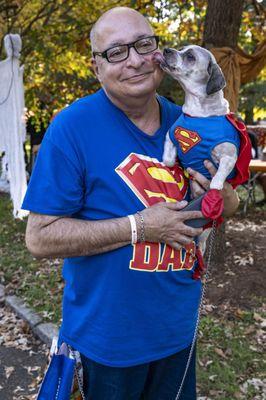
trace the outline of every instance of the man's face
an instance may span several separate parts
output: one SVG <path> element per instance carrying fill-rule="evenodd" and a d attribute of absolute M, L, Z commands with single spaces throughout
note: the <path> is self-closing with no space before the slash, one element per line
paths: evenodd
<path fill-rule="evenodd" d="M 97 77 L 108 94 L 118 99 L 122 99 L 125 97 L 142 97 L 154 93 L 162 79 L 163 73 L 157 64 L 154 63 L 153 58 L 154 52 L 143 55 L 139 55 L 134 48 L 131 48 L 127 59 L 117 63 L 110 63 L 104 58 L 97 56 L 92 60 L 92 64 Z M 101 23 L 100 30 L 100 40 L 97 40 L 97 51 L 102 52 L 118 44 L 124 44 L 131 43 L 145 36 L 155 35 L 145 20 L 141 15 L 128 13 L 121 13 L 121 15 L 117 14 L 113 14 L 109 16 Z"/>

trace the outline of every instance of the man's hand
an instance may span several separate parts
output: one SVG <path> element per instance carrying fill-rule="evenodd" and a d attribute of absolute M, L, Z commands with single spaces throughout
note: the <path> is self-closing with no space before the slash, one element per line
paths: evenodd
<path fill-rule="evenodd" d="M 145 209 L 141 212 L 143 216 L 145 224 L 145 240 L 151 242 L 159 242 L 166 243 L 176 249 L 180 249 L 184 245 L 191 243 L 194 237 L 198 236 L 202 232 L 202 228 L 193 228 L 188 226 L 183 223 L 187 220 L 195 218 L 202 218 L 203 216 L 200 211 L 179 211 L 187 205 L 186 200 L 181 202 L 171 203 L 159 203 Z"/>
<path fill-rule="evenodd" d="M 239 205 L 239 200 L 238 196 L 236 192 L 228 182 L 225 182 L 221 194 L 224 200 L 224 209 L 223 216 L 230 216 L 234 214 L 237 209 Z M 194 178 L 191 181 L 191 188 L 192 198 L 196 198 L 208 190 L 210 186 L 210 181 L 200 173 L 188 167 L 188 173 Z M 211 175 L 213 177 L 217 171 L 217 170 L 210 160 L 205 160 L 204 165 Z"/>

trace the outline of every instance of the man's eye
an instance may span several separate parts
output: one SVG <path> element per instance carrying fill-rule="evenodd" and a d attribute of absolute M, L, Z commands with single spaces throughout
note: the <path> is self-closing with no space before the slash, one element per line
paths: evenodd
<path fill-rule="evenodd" d="M 186 55 L 187 60 L 191 62 L 191 61 L 195 61 L 195 59 L 194 55 L 190 52 L 189 51 Z"/>
<path fill-rule="evenodd" d="M 144 47 L 151 46 L 152 42 L 149 40 L 146 41 L 141 43 L 141 47 Z"/>
<path fill-rule="evenodd" d="M 108 57 L 115 57 L 121 55 L 124 51 L 124 49 L 120 48 L 115 48 L 117 49 L 112 49 L 114 50 L 110 51 L 108 55 L 110 56 Z"/>
<path fill-rule="evenodd" d="M 147 39 L 143 40 L 137 43 L 137 48 L 140 49 L 145 49 L 150 48 L 154 46 L 154 42 L 150 39 Z"/>

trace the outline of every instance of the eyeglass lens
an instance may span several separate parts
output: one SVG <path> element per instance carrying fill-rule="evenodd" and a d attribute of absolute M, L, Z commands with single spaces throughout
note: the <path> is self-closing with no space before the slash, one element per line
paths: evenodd
<path fill-rule="evenodd" d="M 157 42 L 155 37 L 147 37 L 149 38 L 144 38 L 139 40 L 135 42 L 133 47 L 134 47 L 138 54 L 146 54 L 153 51 L 157 48 Z M 116 62 L 125 60 L 128 57 L 129 53 L 129 45 L 121 45 L 108 50 L 107 51 L 107 57 L 109 62 Z"/>

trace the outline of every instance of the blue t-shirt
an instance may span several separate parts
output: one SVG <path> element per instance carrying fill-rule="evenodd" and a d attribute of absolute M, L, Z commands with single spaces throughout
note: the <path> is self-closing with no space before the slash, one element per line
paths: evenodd
<path fill-rule="evenodd" d="M 140 364 L 165 357 L 185 348 L 191 343 L 194 331 L 201 288 L 201 282 L 191 279 L 196 265 L 195 242 L 179 251 L 163 244 L 146 242 L 127 246 L 108 252 L 91 256 L 72 257 L 64 259 L 63 274 L 65 282 L 63 301 L 63 320 L 60 332 L 60 340 L 68 343 L 87 357 L 108 366 L 124 367 Z M 180 114 L 181 108 L 158 96 L 161 113 L 161 126 L 153 136 L 146 134 L 133 124 L 122 111 L 115 106 L 101 89 L 97 93 L 78 100 L 61 112 L 52 122 L 45 135 L 22 207 L 37 213 L 52 215 L 65 215 L 85 220 L 100 220 L 126 216 L 160 201 L 176 201 L 188 196 L 187 181 L 178 165 L 171 169 L 162 164 L 163 147 L 166 133 Z"/>
<path fill-rule="evenodd" d="M 240 140 L 238 131 L 228 120 L 225 115 L 221 116 L 201 117 L 192 117 L 186 114 L 182 113 L 171 128 L 169 134 L 170 138 L 177 148 L 177 157 L 182 166 L 187 169 L 189 167 L 199 172 L 207 178 L 211 179 L 210 174 L 204 165 L 204 160 L 208 159 L 212 161 L 212 157 L 211 153 L 215 146 L 222 143 L 227 142 L 234 144 L 238 152 L 240 145 Z M 235 177 L 235 169 L 226 177 L 229 179 Z"/>

